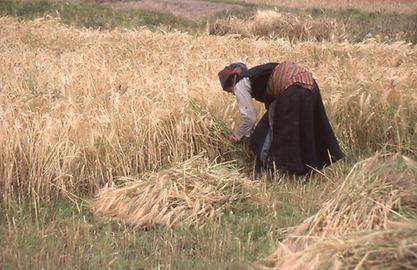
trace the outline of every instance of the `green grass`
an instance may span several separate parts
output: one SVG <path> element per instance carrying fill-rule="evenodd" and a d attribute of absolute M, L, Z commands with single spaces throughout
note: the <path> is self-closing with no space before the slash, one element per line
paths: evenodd
<path fill-rule="evenodd" d="M 82 2 L 62 0 L 37 0 L 33 1 L 11 0 L 0 1 L 0 16 L 15 16 L 24 19 L 31 19 L 48 16 L 56 17 L 60 17 L 64 23 L 71 25 L 92 28 L 110 29 L 115 27 L 132 28 L 143 26 L 148 26 L 152 27 L 159 26 L 164 26 L 181 30 L 185 30 L 194 27 L 192 23 L 182 20 L 171 15 L 157 12 L 138 10 L 125 10 L 113 9 L 99 5 L 82 3 Z"/>
<path fill-rule="evenodd" d="M 355 9 L 333 10 L 325 10 L 315 8 L 317 9 L 308 9 L 307 13 L 314 17 L 328 17 L 337 19 L 339 23 L 342 23 L 346 25 L 347 34 L 353 42 L 359 42 L 369 37 L 374 37 L 378 35 L 383 39 L 389 40 L 400 39 L 410 42 L 417 43 L 417 14 L 411 15 L 392 13 L 366 12 Z"/>
<path fill-rule="evenodd" d="M 253 203 L 239 206 L 234 212 L 226 213 L 217 219 L 209 221 L 201 227 L 190 227 L 180 226 L 172 230 L 157 228 L 144 231 L 137 230 L 127 225 L 95 216 L 90 211 L 85 202 L 76 203 L 60 200 L 41 203 L 35 207 L 33 203 L 17 203 L 10 208 L 1 211 L 0 232 L 0 241 L 7 244 L 0 250 L 0 265 L 2 269 L 100 269 L 104 268 L 121 269 L 241 269 L 244 264 L 255 261 L 267 255 L 275 249 L 278 241 L 283 239 L 286 233 L 285 229 L 294 226 L 318 210 L 320 200 L 313 200 L 321 186 L 319 182 L 313 181 L 305 185 L 299 183 L 289 182 L 285 185 L 268 183 L 264 188 L 271 197 L 271 202 L 268 207 Z"/>

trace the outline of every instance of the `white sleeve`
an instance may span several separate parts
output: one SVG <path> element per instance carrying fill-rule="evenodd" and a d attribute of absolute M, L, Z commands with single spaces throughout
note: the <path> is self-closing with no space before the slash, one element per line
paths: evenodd
<path fill-rule="evenodd" d="M 250 80 L 247 78 L 243 78 L 236 84 L 234 89 L 234 93 L 236 97 L 239 110 L 242 116 L 243 120 L 239 127 L 233 133 L 234 137 L 239 140 L 245 136 L 249 136 L 252 132 L 254 126 L 256 122 L 256 111 L 252 101 Z"/>

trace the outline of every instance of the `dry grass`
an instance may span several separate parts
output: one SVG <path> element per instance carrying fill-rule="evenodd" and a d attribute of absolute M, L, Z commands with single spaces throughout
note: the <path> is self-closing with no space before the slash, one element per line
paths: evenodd
<path fill-rule="evenodd" d="M 321 11 L 296 12 L 290 13 L 271 10 L 258 10 L 256 14 L 251 18 L 241 19 L 234 17 L 221 18 L 207 22 L 207 32 L 212 35 L 232 35 L 242 37 L 258 38 L 281 39 L 287 39 L 292 42 L 309 41 L 352 42 L 363 42 L 373 38 L 387 42 L 404 41 L 416 43 L 416 16 L 392 14 L 370 14 L 357 11 L 345 11 L 333 12 L 328 10 L 322 11 L 322 15 L 312 15 L 316 13 L 320 14 Z"/>
<path fill-rule="evenodd" d="M 416 224 L 415 219 L 417 212 L 417 162 L 404 156 L 396 155 L 382 156 L 378 154 L 373 157 L 356 164 L 332 198 L 324 204 L 319 212 L 299 225 L 273 254 L 266 259 L 272 269 L 303 269 L 307 266 L 311 269 L 323 269 L 323 267 L 346 267 L 353 268 L 363 264 L 369 267 L 373 266 L 392 265 L 416 266 Z"/>
<path fill-rule="evenodd" d="M 95 212 L 113 217 L 136 227 L 145 227 L 162 226 L 171 228 L 179 223 L 187 225 L 196 225 L 201 224 L 208 218 L 214 218 L 225 211 L 231 211 L 234 204 L 241 204 L 253 194 L 256 189 L 246 177 L 238 172 L 236 166 L 232 163 L 211 164 L 203 155 L 198 155 L 171 168 L 158 172 L 146 174 L 139 179 L 127 178 L 122 178 L 123 185 L 116 187 L 106 187 L 100 190 L 92 206 Z M 252 199 L 252 203 L 256 202 Z"/>
<path fill-rule="evenodd" d="M 274 39 L 279 38 L 301 41 L 320 41 L 324 40 L 331 41 L 339 41 L 345 39 L 345 26 L 337 23 L 336 19 L 325 18 L 317 19 L 305 14 L 300 14 L 296 15 L 289 13 L 282 13 L 270 10 L 265 11 L 257 11 L 254 17 L 247 20 L 243 20 L 236 18 L 217 19 L 213 22 L 208 24 L 208 32 L 212 35 L 238 35 L 244 37 L 266 37 Z"/>
<path fill-rule="evenodd" d="M 252 3 L 261 4 L 265 4 L 289 7 L 302 8 L 324 8 L 339 9 L 354 8 L 366 11 L 377 12 L 394 12 L 406 14 L 417 14 L 417 2 L 413 0 L 377 0 L 379 1 L 371 0 L 348 0 L 350 1 L 342 0 L 245 0 L 245 2 Z"/>
<path fill-rule="evenodd" d="M 417 225 L 415 223 L 402 222 L 396 224 L 390 228 L 376 231 L 355 233 L 338 237 L 330 237 L 322 239 L 307 247 L 301 252 L 286 251 L 286 259 L 278 259 L 282 264 L 269 267 L 260 267 L 256 269 L 305 269 L 309 266 L 309 269 L 359 269 L 363 268 L 368 269 L 415 269 L 417 266 L 417 248 L 416 244 L 417 238 Z M 285 247 L 280 248 L 285 249 Z"/>

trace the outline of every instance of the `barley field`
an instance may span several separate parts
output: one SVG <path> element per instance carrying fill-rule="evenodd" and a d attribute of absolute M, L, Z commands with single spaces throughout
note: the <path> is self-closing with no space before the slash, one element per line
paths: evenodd
<path fill-rule="evenodd" d="M 296 42 L 286 39 L 230 35 L 220 36 L 143 28 L 130 29 L 96 30 L 65 25 L 58 19 L 21 20 L 5 16 L 0 18 L 0 187 L 1 193 L 0 244 L 0 269 L 97 268 L 132 269 L 304 269 L 308 264 L 312 269 L 335 268 L 416 268 L 417 180 L 417 46 L 403 41 L 385 42 L 370 38 L 359 43 L 304 40 Z M 250 66 L 271 61 L 281 61 L 286 59 L 296 61 L 312 71 L 319 84 L 329 119 L 346 155 L 345 159 L 308 179 L 291 177 L 280 173 L 253 183 L 251 157 L 246 144 L 232 145 L 226 139 L 240 119 L 233 97 L 221 91 L 216 73 L 229 62 L 242 61 Z M 259 115 L 264 111 L 262 104 L 255 104 Z"/>

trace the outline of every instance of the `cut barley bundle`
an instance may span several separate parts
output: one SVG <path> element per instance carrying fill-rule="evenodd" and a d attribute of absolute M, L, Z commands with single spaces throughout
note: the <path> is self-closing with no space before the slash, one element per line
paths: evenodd
<path fill-rule="evenodd" d="M 258 37 L 283 38 L 302 41 L 310 40 L 314 40 L 323 41 L 321 40 L 333 41 L 343 39 L 345 32 L 344 26 L 337 24 L 336 20 L 330 19 L 317 19 L 307 15 L 299 14 L 295 15 L 288 13 L 282 13 L 270 10 L 262 11 L 258 10 L 254 17 L 248 20 L 242 20 L 237 18 L 219 19 L 208 25 L 208 32 L 212 35 L 239 35 L 243 37 Z"/>
<path fill-rule="evenodd" d="M 339 260 L 348 261 L 359 263 L 353 256 L 348 247 L 367 243 L 358 241 L 365 238 L 374 239 L 378 244 L 377 239 L 385 239 L 389 242 L 394 242 L 398 239 L 407 242 L 417 238 L 415 233 L 408 233 L 411 228 L 417 228 L 415 224 L 403 216 L 411 213 L 415 216 L 417 212 L 417 163 L 409 158 L 399 155 L 391 155 L 385 156 L 377 155 L 355 165 L 333 198 L 324 204 L 319 212 L 305 221 L 295 229 L 275 252 L 266 259 L 266 263 L 270 265 L 272 269 L 304 269 L 308 265 L 310 269 L 321 269 L 326 265 L 332 265 L 336 267 Z M 368 243 L 370 253 L 379 251 L 373 251 L 372 245 Z M 377 264 L 377 262 L 370 261 L 369 264 Z M 369 258 L 380 255 L 372 254 Z M 330 252 L 322 252 L 327 248 Z M 361 255 L 364 251 L 356 252 Z M 397 235 L 406 235 L 401 238 Z M 398 231 L 392 231 L 393 227 Z M 366 262 L 366 251 L 364 257 Z"/>
<path fill-rule="evenodd" d="M 406 222 L 400 222 L 388 229 L 356 233 L 349 234 L 345 236 L 333 237 L 326 237 L 314 242 L 304 250 L 296 251 L 286 250 L 285 258 L 281 258 L 279 265 L 276 263 L 273 269 L 377 269 L 417 269 L 417 224 L 415 219 L 414 223 Z M 268 267 L 261 267 L 257 269 L 272 269 Z"/>
<path fill-rule="evenodd" d="M 250 25 L 253 36 L 263 36 L 275 38 L 287 38 L 291 40 L 297 40 L 301 41 L 312 40 L 323 41 L 321 40 L 333 41 L 338 37 L 342 37 L 342 27 L 340 27 L 334 19 L 325 19 L 313 18 L 310 16 L 301 14 L 295 15 L 288 13 L 281 13 L 273 11 L 258 11 Z"/>
<path fill-rule="evenodd" d="M 234 202 L 240 202 L 250 197 L 250 183 L 238 171 L 232 162 L 223 163 L 214 165 L 209 163 L 201 154 L 178 165 L 160 172 L 148 173 L 139 179 L 129 178 L 123 178 L 125 184 L 121 187 L 106 187 L 101 190 L 92 204 L 92 208 L 97 213 L 112 217 L 137 227 L 150 227 L 159 225 L 171 227 L 181 222 L 188 225 L 200 224 L 204 219 L 214 217 L 226 210 L 231 210 Z"/>

